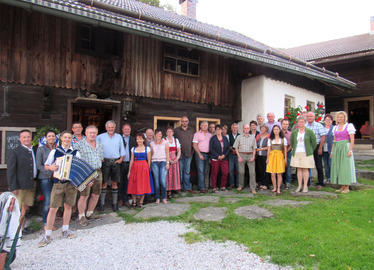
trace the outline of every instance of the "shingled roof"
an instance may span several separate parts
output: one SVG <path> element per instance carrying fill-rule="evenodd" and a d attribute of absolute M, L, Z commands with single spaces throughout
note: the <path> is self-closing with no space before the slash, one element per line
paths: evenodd
<path fill-rule="evenodd" d="M 197 21 L 197 20 L 180 15 L 134 0 L 18 0 L 0 0 L 0 2 L 71 19 L 121 31 L 143 35 L 169 42 L 182 44 L 187 47 L 196 48 L 207 50 L 230 57 L 280 70 L 318 80 L 326 84 L 351 89 L 356 89 L 355 84 L 341 77 L 337 74 L 311 64 L 303 60 L 296 58 L 243 35 L 237 32 Z"/>
<path fill-rule="evenodd" d="M 300 59 L 307 61 L 314 61 L 333 57 L 338 56 L 344 56 L 351 55 L 359 53 L 363 53 L 372 51 L 374 54 L 374 34 L 366 33 L 368 34 L 363 34 L 344 38 L 327 41 L 293 48 L 285 49 L 283 51 L 288 54 Z"/>

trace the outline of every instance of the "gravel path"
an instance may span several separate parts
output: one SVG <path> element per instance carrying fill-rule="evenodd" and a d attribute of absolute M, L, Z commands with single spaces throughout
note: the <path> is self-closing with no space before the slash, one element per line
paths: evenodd
<path fill-rule="evenodd" d="M 273 264 L 263 262 L 260 257 L 246 251 L 244 247 L 232 242 L 218 243 L 210 241 L 200 242 L 189 245 L 179 235 L 193 230 L 185 224 L 162 221 L 151 223 L 138 223 L 126 224 L 122 221 L 116 223 L 101 226 L 90 229 L 77 231 L 77 238 L 71 239 L 61 239 L 59 230 L 53 232 L 51 243 L 43 248 L 37 248 L 38 239 L 28 240 L 23 241 L 22 246 L 17 249 L 17 257 L 15 262 L 11 265 L 12 269 L 56 269 L 60 270 L 65 269 L 189 269 L 285 269 Z"/>

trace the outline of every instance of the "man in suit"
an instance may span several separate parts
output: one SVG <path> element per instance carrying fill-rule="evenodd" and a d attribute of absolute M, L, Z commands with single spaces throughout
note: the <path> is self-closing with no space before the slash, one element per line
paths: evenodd
<path fill-rule="evenodd" d="M 128 184 L 128 177 L 127 177 L 129 170 L 129 164 L 131 157 L 131 148 L 135 146 L 135 138 L 129 134 L 131 134 L 131 126 L 128 124 L 124 124 L 122 128 L 123 136 L 122 134 L 126 154 L 123 159 L 121 166 L 120 180 L 119 189 L 119 201 L 118 206 L 120 207 L 124 205 L 127 207 L 131 207 L 131 206 L 128 200 L 127 188 Z"/>
<path fill-rule="evenodd" d="M 24 216 L 29 209 L 34 204 L 36 180 L 37 175 L 37 171 L 35 155 L 31 142 L 32 142 L 32 133 L 28 130 L 21 130 L 19 136 L 19 140 L 21 144 L 17 147 L 9 152 L 9 156 L 7 162 L 7 178 L 9 189 L 17 198 L 18 201 L 21 208 L 21 217 Z M 33 232 L 24 227 L 23 234 L 27 234 Z"/>

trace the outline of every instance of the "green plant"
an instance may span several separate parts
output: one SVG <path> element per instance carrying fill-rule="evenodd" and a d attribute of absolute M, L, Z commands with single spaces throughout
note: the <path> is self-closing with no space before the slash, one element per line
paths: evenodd
<path fill-rule="evenodd" d="M 44 137 L 47 131 L 51 130 L 58 134 L 60 133 L 60 130 L 54 126 L 52 125 L 46 125 L 36 130 L 36 134 L 33 139 L 32 144 L 34 147 L 37 146 L 38 146 L 40 139 Z"/>
<path fill-rule="evenodd" d="M 288 111 L 284 118 L 289 120 L 289 124 L 290 130 L 296 124 L 297 118 L 301 115 L 303 111 L 310 111 L 310 108 L 307 106 L 304 107 L 304 110 L 300 105 L 296 107 L 289 106 L 289 113 Z M 325 107 L 323 104 L 323 103 L 318 102 L 316 108 L 313 110 L 311 111 L 314 111 L 316 115 L 316 120 L 314 121 L 318 122 L 323 123 L 323 119 L 325 112 Z"/>

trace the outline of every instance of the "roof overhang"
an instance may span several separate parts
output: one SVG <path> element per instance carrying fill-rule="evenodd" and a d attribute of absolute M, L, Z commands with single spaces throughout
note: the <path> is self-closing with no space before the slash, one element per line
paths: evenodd
<path fill-rule="evenodd" d="M 0 2 L 34 11 L 45 13 L 77 21 L 115 30 L 153 38 L 167 42 L 207 51 L 243 61 L 252 63 L 310 78 L 315 79 L 327 85 L 336 87 L 343 90 L 357 90 L 356 84 L 339 76 L 340 75 L 327 71 L 320 71 L 314 66 L 308 63 L 304 66 L 293 61 L 280 58 L 274 55 L 266 53 L 262 53 L 241 47 L 210 39 L 165 26 L 127 16 L 109 12 L 103 12 L 99 9 L 92 8 L 85 5 L 72 5 L 71 1 L 43 0 L 0 0 Z"/>

